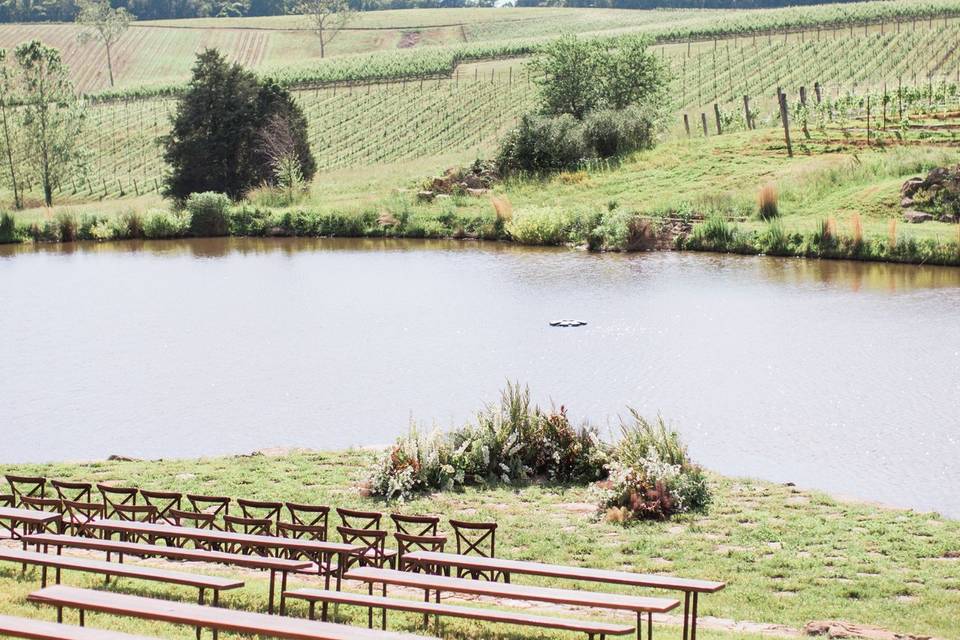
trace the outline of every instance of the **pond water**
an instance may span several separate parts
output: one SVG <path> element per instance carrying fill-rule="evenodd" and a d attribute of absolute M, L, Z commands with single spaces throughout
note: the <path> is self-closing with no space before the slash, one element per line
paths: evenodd
<path fill-rule="evenodd" d="M 216 240 L 0 248 L 0 433 L 0 462 L 102 459 L 110 454 L 152 458 L 242 453 L 274 445 L 329 449 L 387 443 L 406 430 L 411 419 L 442 428 L 461 423 L 511 379 L 529 383 L 538 401 L 564 403 L 573 417 L 588 418 L 612 433 L 629 404 L 652 418 L 659 411 L 681 430 L 698 462 L 724 474 L 747 475 L 960 517 L 960 269 L 692 254 L 594 255 L 572 250 L 528 249 L 499 244 L 357 240 Z M 589 322 L 582 328 L 552 328 L 548 321 L 569 318 Z"/>

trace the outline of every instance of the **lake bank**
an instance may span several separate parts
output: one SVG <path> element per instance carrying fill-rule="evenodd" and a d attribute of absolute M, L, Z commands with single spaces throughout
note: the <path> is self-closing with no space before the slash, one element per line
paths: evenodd
<path fill-rule="evenodd" d="M 40 473 L 52 477 L 249 498 L 276 499 L 388 511 L 395 507 L 407 513 L 439 513 L 445 516 L 498 521 L 498 556 L 723 580 L 729 582 L 726 590 L 701 599 L 701 616 L 801 628 L 812 620 L 834 619 L 879 626 L 899 632 L 950 638 L 960 634 L 960 621 L 948 613 L 960 606 L 960 585 L 954 553 L 960 551 L 960 522 L 933 515 L 836 500 L 826 494 L 760 481 L 710 475 L 716 501 L 708 514 L 677 517 L 669 522 L 645 522 L 625 528 L 596 519 L 592 488 L 534 483 L 523 487 L 490 487 L 432 494 L 396 507 L 362 496 L 364 472 L 376 454 L 366 451 L 301 452 L 219 458 L 77 464 L 3 465 L 4 472 Z M 17 598 L 33 584 L 18 582 L 19 568 L 0 570 L 0 613 L 31 613 Z M 713 632 L 708 637 L 756 638 L 752 633 L 729 634 Z M 477 630 L 469 625 L 450 621 L 447 629 Z M 226 597 L 227 607 L 235 596 L 249 606 L 250 598 L 240 594 Z M 535 505 L 537 518 L 529 517 Z"/>

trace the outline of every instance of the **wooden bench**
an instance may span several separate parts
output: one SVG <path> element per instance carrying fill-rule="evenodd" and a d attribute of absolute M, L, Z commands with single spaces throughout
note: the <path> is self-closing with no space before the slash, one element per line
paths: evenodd
<path fill-rule="evenodd" d="M 297 640 L 429 640 L 425 637 L 403 633 L 376 631 L 332 623 L 247 612 L 105 592 L 74 588 L 59 585 L 40 590 L 27 596 L 30 602 L 46 604 L 61 608 L 70 608 L 107 614 L 200 627 L 220 631 L 248 635 L 256 635 Z"/>
<path fill-rule="evenodd" d="M 627 635 L 633 633 L 634 627 L 630 625 L 617 624 L 552 617 L 506 611 L 436 603 L 426 600 L 422 602 L 389 598 L 344 592 L 310 589 L 301 589 L 286 592 L 286 598 L 300 599 L 309 602 L 309 619 L 316 619 L 315 606 L 318 601 L 324 605 L 328 603 L 363 606 L 369 609 L 378 608 L 383 610 L 383 626 L 386 627 L 386 609 L 424 614 L 425 618 L 429 615 L 457 617 L 488 622 L 537 627 L 585 633 L 592 639 L 597 635 L 603 640 L 607 635 Z M 372 614 L 367 624 L 372 627 Z M 326 606 L 323 610 L 324 621 L 326 618 Z"/>
<path fill-rule="evenodd" d="M 437 601 L 443 591 L 499 598 L 543 602 L 584 607 L 630 611 L 636 613 L 638 640 L 642 634 L 642 614 L 647 613 L 647 638 L 652 640 L 652 613 L 666 613 L 680 605 L 677 599 L 658 598 L 530 586 L 408 572 L 370 567 L 359 567 L 344 574 L 346 579 L 358 580 L 369 584 L 371 588 L 375 584 L 381 584 L 386 597 L 387 584 L 425 590 L 428 598 L 431 590 L 436 592 Z"/>
<path fill-rule="evenodd" d="M 118 632 L 68 625 L 33 619 L 0 615 L 0 636 L 20 638 L 31 640 L 157 640 L 146 636 L 141 636 Z"/>
<path fill-rule="evenodd" d="M 140 557 L 160 557 L 173 560 L 213 563 L 270 571 L 270 583 L 268 611 L 273 614 L 274 608 L 277 574 L 281 576 L 281 593 L 286 590 L 287 579 L 290 572 L 307 571 L 312 565 L 311 561 L 237 554 L 197 549 L 192 549 L 73 536 L 46 534 L 23 536 L 22 541 L 26 544 L 41 546 L 46 550 L 50 546 L 56 547 L 58 555 L 63 547 L 106 552 L 108 562 L 114 553 L 118 555 L 119 560 L 122 564 L 124 555 Z"/>
<path fill-rule="evenodd" d="M 701 593 L 714 593 L 726 587 L 725 582 L 692 579 L 653 574 L 642 574 L 629 572 L 557 565 L 536 562 L 422 551 L 414 551 L 404 555 L 404 562 L 430 570 L 435 568 L 446 569 L 453 567 L 486 572 L 500 572 L 505 575 L 522 574 L 569 580 L 589 581 L 608 584 L 680 591 L 684 593 L 683 639 L 696 640 L 698 600 Z"/>
<path fill-rule="evenodd" d="M 272 551 L 278 556 L 285 553 L 294 553 L 301 554 L 312 560 L 318 569 L 318 573 L 325 576 L 325 588 L 330 588 L 330 577 L 336 577 L 338 589 L 343 566 L 347 557 L 364 551 L 363 547 L 340 543 L 305 539 L 268 536 L 150 523 L 98 519 L 85 526 L 91 530 L 102 532 L 107 539 L 113 534 L 123 534 L 149 536 L 156 538 L 170 538 L 178 540 L 183 547 L 183 541 L 191 541 L 195 544 L 219 545 L 238 548 L 251 552 Z M 338 563 L 332 562 L 335 556 Z"/>
<path fill-rule="evenodd" d="M 147 567 L 127 565 L 75 557 L 9 549 L 0 549 L 0 560 L 42 567 L 41 587 L 46 587 L 48 567 L 55 569 L 55 581 L 59 585 L 62 570 L 71 570 L 104 575 L 110 577 L 122 577 L 199 588 L 198 600 L 202 605 L 207 588 L 213 591 L 213 605 L 218 605 L 220 591 L 244 587 L 244 583 L 238 580 L 214 576 L 207 576 Z M 62 610 L 57 620 L 62 622 Z"/>
<path fill-rule="evenodd" d="M 0 507 L 0 529 L 4 530 L 9 533 L 8 539 L 19 539 L 22 535 L 45 529 L 49 524 L 60 522 L 62 518 L 60 514 L 37 510 L 7 507 Z M 23 532 L 17 531 L 17 525 L 23 525 Z"/>

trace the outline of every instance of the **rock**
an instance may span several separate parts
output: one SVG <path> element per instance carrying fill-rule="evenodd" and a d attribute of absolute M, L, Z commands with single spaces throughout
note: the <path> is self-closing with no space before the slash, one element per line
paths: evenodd
<path fill-rule="evenodd" d="M 933 216 L 931 214 L 914 210 L 909 210 L 904 213 L 904 220 L 909 223 L 915 223 L 917 224 L 933 220 Z"/>
<path fill-rule="evenodd" d="M 914 201 L 912 197 L 903 197 L 899 205 L 903 208 L 908 208 L 914 205 Z"/>
<path fill-rule="evenodd" d="M 478 189 L 485 188 L 487 185 L 483 179 L 478 175 L 473 173 L 469 173 L 464 177 L 462 181 L 466 188 Z"/>
<path fill-rule="evenodd" d="M 467 187 L 465 191 L 467 195 L 475 197 L 480 197 L 488 193 L 490 189 L 482 188 L 473 188 Z"/>
<path fill-rule="evenodd" d="M 141 459 L 130 457 L 113 454 L 108 456 L 107 461 L 120 462 L 138 462 L 142 461 Z"/>
<path fill-rule="evenodd" d="M 956 215 L 949 215 L 945 214 L 940 217 L 939 220 L 946 223 L 957 223 L 960 218 Z"/>
<path fill-rule="evenodd" d="M 434 191 L 426 190 L 417 192 L 417 200 L 421 202 L 432 202 L 435 197 Z"/>
<path fill-rule="evenodd" d="M 924 178 L 914 177 L 904 182 L 900 191 L 902 196 L 907 197 L 912 197 L 924 184 Z"/>
<path fill-rule="evenodd" d="M 878 627 L 857 624 L 841 621 L 813 621 L 804 626 L 804 632 L 811 636 L 824 636 L 828 638 L 845 638 L 867 640 L 931 640 L 931 636 L 897 633 Z"/>
<path fill-rule="evenodd" d="M 452 195 L 446 194 L 438 194 L 434 197 L 439 200 L 444 199 L 450 199 Z"/>

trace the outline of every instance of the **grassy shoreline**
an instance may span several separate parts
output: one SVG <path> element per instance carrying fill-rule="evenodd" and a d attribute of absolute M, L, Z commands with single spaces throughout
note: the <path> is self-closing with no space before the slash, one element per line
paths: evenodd
<path fill-rule="evenodd" d="M 822 493 L 755 480 L 710 476 L 717 500 L 708 514 L 680 516 L 668 522 L 645 522 L 626 527 L 602 522 L 594 516 L 593 488 L 539 482 L 520 487 L 496 486 L 433 494 L 391 507 L 363 495 L 361 485 L 375 453 L 364 449 L 341 452 L 303 452 L 201 459 L 5 465 L 4 472 L 39 473 L 54 477 L 255 498 L 278 499 L 386 510 L 393 507 L 410 513 L 429 512 L 470 519 L 492 518 L 500 523 L 498 545 L 500 556 L 725 580 L 729 588 L 701 601 L 701 615 L 800 628 L 811 620 L 836 619 L 879 626 L 900 632 L 948 638 L 960 636 L 960 620 L 948 613 L 960 609 L 960 559 L 950 558 L 960 550 L 960 522 L 929 514 L 838 500 Z M 32 577 L 20 578 L 19 567 L 0 565 L 0 612 L 50 617 L 52 612 L 23 604 L 22 597 L 36 584 Z M 226 599 L 227 606 L 260 607 L 266 583 L 252 575 L 245 590 Z M 475 637 L 483 627 L 451 621 L 445 625 L 447 637 Z M 95 625 L 130 630 L 135 623 L 99 615 Z M 703 637 L 752 638 L 756 634 L 707 631 Z M 515 631 L 482 632 L 483 637 L 531 637 Z M 67 578 L 70 584 L 96 584 L 75 575 Z M 416 629 L 414 616 L 396 628 Z M 149 630 L 170 637 L 169 626 Z M 537 637 L 562 638 L 564 634 L 542 634 Z"/>

